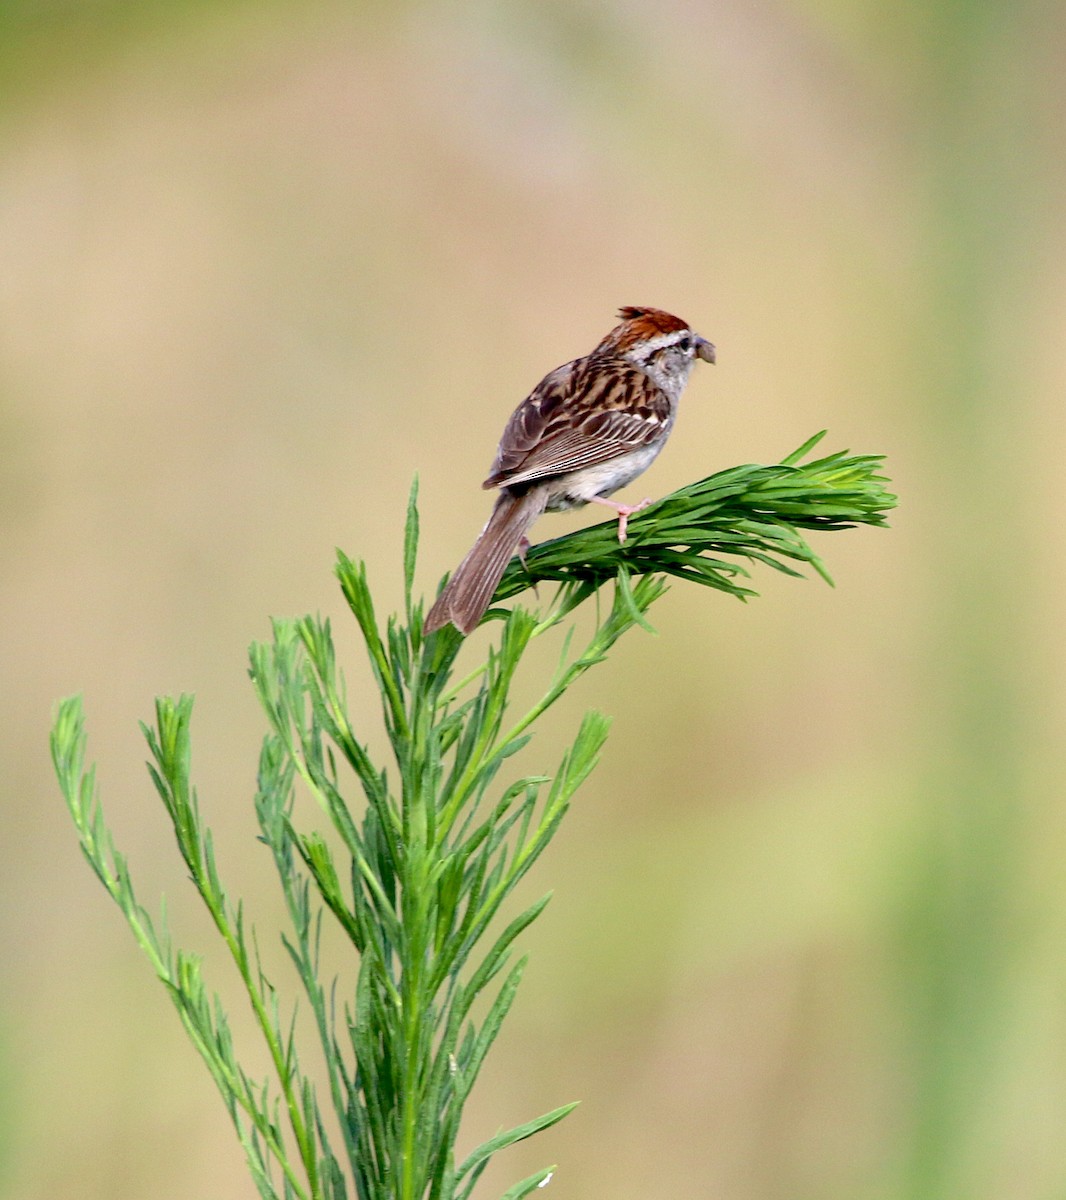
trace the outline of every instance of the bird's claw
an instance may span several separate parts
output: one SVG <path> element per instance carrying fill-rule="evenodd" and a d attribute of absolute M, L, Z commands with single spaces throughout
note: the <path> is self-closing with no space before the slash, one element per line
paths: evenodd
<path fill-rule="evenodd" d="M 649 506 L 653 502 L 649 497 L 634 505 L 618 505 L 618 539 L 620 544 L 624 544 L 626 540 L 629 516 L 641 511 Z"/>

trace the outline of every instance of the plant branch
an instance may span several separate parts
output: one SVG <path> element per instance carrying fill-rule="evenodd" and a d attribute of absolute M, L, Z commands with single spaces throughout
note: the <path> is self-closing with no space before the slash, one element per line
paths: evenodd
<path fill-rule="evenodd" d="M 222 1094 L 263 1200 L 467 1200 L 492 1156 L 564 1118 L 571 1103 L 491 1137 L 459 1159 L 456 1151 L 464 1105 L 517 992 L 526 959 L 512 960 L 517 940 L 546 907 L 545 895 L 511 917 L 504 905 L 555 835 L 574 794 L 597 763 L 610 723 L 601 713 L 587 713 L 553 774 L 529 774 L 500 786 L 502 768 L 528 743 L 539 718 L 632 627 L 648 628 L 647 613 L 674 575 L 747 599 L 745 559 L 797 576 L 796 562 L 830 578 L 801 531 L 883 524 L 896 499 L 884 489 L 879 457 L 836 454 L 803 464 L 820 434 L 777 465 L 733 467 L 673 493 L 634 517 L 622 546 L 613 521 L 543 543 L 508 567 L 495 598 L 498 604 L 543 581 L 563 585 L 545 614 L 490 608 L 503 627 L 483 663 L 452 678 L 466 640 L 450 625 L 425 638 L 421 603 L 413 592 L 419 529 L 414 487 L 404 528 L 404 614 L 379 625 L 364 565 L 339 554 L 336 573 L 363 638 L 392 759 L 382 767 L 356 735 L 328 621 L 311 617 L 273 621 L 271 643 L 250 648 L 250 675 L 268 721 L 256 777 L 255 813 L 285 898 L 288 928 L 279 935 L 314 1014 L 316 1051 L 325 1061 L 332 1118 L 325 1120 L 301 1052 L 294 1000 L 284 1015 L 274 984 L 263 974 L 255 931 L 245 923 L 243 902 L 227 899 L 190 775 L 191 697 L 157 700 L 155 726 L 142 726 L 151 754 L 149 773 L 169 816 L 181 856 L 244 986 L 271 1064 L 273 1082 L 254 1082 L 240 1064 L 222 1002 L 206 990 L 197 958 L 172 947 L 164 921 L 155 922 L 136 898 L 129 872 L 104 823 L 92 767 L 86 767 L 82 708 L 77 698 L 59 704 L 52 743 L 54 765 L 87 859 L 129 923 Z M 528 712 L 509 717 L 512 685 L 531 641 L 553 629 L 609 580 L 616 582 L 610 605 L 595 604 L 595 627 L 584 648 L 572 653 L 568 631 L 557 666 Z M 337 974 L 324 975 L 320 955 L 323 925 L 333 918 L 358 961 L 354 995 L 336 1013 Z M 334 836 L 298 830 L 293 813 L 298 787 L 318 804 Z M 503 1200 L 519 1200 L 548 1182 L 547 1168 L 511 1187 Z"/>
<path fill-rule="evenodd" d="M 883 455 L 850 456 L 846 450 L 804 464 L 800 461 L 826 436 L 822 431 L 774 466 L 735 466 L 673 492 L 630 518 L 626 543 L 618 544 L 616 522 L 612 520 L 532 546 L 526 553 L 524 565 L 516 560 L 509 565 L 494 598 L 499 603 L 543 582 L 553 581 L 593 590 L 624 572 L 628 575 L 665 574 L 699 583 L 745 599 L 758 593 L 737 580 L 750 575 L 741 563 L 721 560 L 720 555 L 760 562 L 786 574 L 797 575 L 788 560 L 808 565 L 828 582 L 833 583 L 821 560 L 802 535 L 801 530 L 841 530 L 861 524 L 882 527 L 897 498 L 883 486 L 887 481 L 879 472 Z"/>

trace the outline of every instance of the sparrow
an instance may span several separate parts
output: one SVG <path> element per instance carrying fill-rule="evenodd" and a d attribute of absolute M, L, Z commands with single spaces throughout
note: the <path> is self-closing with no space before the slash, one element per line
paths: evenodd
<path fill-rule="evenodd" d="M 658 455 L 673 428 L 680 398 L 697 359 L 715 363 L 715 347 L 677 317 L 656 308 L 628 306 L 619 310 L 620 321 L 591 352 L 551 371 L 518 406 L 505 427 L 484 489 L 500 489 L 492 513 L 469 553 L 458 566 L 426 617 L 424 631 L 428 635 L 450 622 L 465 636 L 478 625 L 512 556 L 528 547 L 527 532 L 544 511 L 561 511 L 591 503 L 606 505 L 618 514 L 618 541 L 625 542 L 628 516 L 652 503 L 648 498 L 635 505 L 624 505 L 608 498 L 638 477 Z"/>

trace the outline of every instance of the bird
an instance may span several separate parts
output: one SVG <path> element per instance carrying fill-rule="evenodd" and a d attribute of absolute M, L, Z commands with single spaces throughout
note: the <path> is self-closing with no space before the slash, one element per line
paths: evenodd
<path fill-rule="evenodd" d="M 608 498 L 637 478 L 656 458 L 673 428 L 681 396 L 697 359 L 714 364 L 717 350 L 680 318 L 658 308 L 626 306 L 619 310 L 619 322 L 589 353 L 551 371 L 516 408 L 504 430 L 484 489 L 499 489 L 491 515 L 468 554 L 457 567 L 424 620 L 426 636 L 451 623 L 464 636 L 477 627 L 511 558 L 528 547 L 527 531 L 545 511 L 561 511 L 597 502 L 617 512 L 619 542 L 626 541 L 628 517 L 651 503 L 649 499 L 630 506 Z"/>

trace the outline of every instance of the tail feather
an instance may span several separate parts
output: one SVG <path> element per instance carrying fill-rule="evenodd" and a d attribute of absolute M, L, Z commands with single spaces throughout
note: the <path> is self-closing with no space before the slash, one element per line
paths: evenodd
<path fill-rule="evenodd" d="M 427 616 L 424 627 L 426 635 L 451 622 L 464 636 L 474 629 L 489 606 L 503 573 L 527 530 L 544 511 L 546 500 L 543 490 L 535 488 L 518 497 L 507 491 L 501 491 L 488 521 L 471 550 L 456 569 Z"/>

